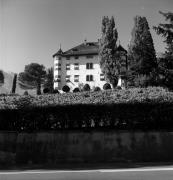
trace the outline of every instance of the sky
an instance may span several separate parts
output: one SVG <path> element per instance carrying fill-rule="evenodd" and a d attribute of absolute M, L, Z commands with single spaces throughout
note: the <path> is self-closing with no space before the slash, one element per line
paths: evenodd
<path fill-rule="evenodd" d="M 14 72 L 18 73 L 24 71 L 25 64 L 26 65 L 33 62 L 45 65 L 46 68 L 53 66 L 53 60 L 52 55 L 58 51 L 60 45 L 61 43 L 62 50 L 65 51 L 81 43 L 86 39 L 89 41 L 97 41 L 101 36 L 101 20 L 103 16 L 114 16 L 116 25 L 118 32 L 121 45 L 126 49 L 131 37 L 131 32 L 134 25 L 134 17 L 138 15 L 147 17 L 154 42 L 156 52 L 164 52 L 165 46 L 162 38 L 157 35 L 152 29 L 153 25 L 157 25 L 162 22 L 164 22 L 164 17 L 157 12 L 160 10 L 164 12 L 173 11 L 173 0 L 0 0 L 0 69 L 9 72 Z"/>

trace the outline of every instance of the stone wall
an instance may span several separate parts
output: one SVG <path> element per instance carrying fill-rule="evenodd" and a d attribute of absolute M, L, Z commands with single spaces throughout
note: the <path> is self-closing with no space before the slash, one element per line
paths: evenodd
<path fill-rule="evenodd" d="M 173 161 L 173 132 L 138 132 L 116 131 L 110 130 L 112 131 L 90 131 L 86 132 L 80 131 L 43 132 L 35 133 L 28 133 L 6 132 L 0 132 L 0 163 L 1 167 L 5 165 L 34 164 L 48 164 L 55 165 L 63 163 L 74 162 L 90 163 L 95 162 L 142 162 Z"/>

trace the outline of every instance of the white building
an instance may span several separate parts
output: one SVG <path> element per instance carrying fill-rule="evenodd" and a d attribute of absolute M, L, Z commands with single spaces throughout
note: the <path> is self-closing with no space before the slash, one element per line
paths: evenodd
<path fill-rule="evenodd" d="M 99 62 L 100 62 L 98 54 L 99 47 L 98 42 L 89 42 L 83 41 L 85 42 L 81 44 L 64 52 L 60 48 L 58 52 L 53 55 L 54 61 L 54 88 L 60 90 L 66 85 L 70 87 L 71 91 L 76 87 L 80 87 L 86 84 L 90 84 L 89 85 L 92 90 L 95 87 L 99 87 L 103 90 L 103 86 L 106 82 L 103 74 L 101 70 Z M 122 48 L 122 46 L 117 48 L 121 48 L 125 51 L 127 51 Z"/>

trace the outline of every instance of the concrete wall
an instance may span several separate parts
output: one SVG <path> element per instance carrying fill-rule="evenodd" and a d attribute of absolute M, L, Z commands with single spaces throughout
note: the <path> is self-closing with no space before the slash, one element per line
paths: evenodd
<path fill-rule="evenodd" d="M 161 161 L 173 161 L 173 132 L 135 132 L 135 133 L 123 131 L 119 132 L 113 131 L 94 131 L 90 132 L 74 131 L 66 131 L 64 132 L 53 132 L 31 133 L 2 132 L 0 132 L 0 163 L 1 167 L 5 165 L 31 164 L 59 164 L 63 162 L 127 162 L 132 161 L 139 162 L 150 161 L 154 162 Z"/>

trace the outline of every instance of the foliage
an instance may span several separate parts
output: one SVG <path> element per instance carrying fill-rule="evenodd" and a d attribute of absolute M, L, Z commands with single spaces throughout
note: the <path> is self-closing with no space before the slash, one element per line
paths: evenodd
<path fill-rule="evenodd" d="M 24 91 L 24 94 L 22 95 L 27 96 L 29 95 L 28 91 Z"/>
<path fill-rule="evenodd" d="M 18 78 L 20 87 L 24 89 L 31 89 L 35 88 L 37 89 L 37 93 L 38 95 L 41 94 L 41 85 L 43 84 L 46 73 L 45 68 L 44 66 L 36 63 L 32 63 L 30 64 L 25 66 L 24 72 L 22 72 L 20 73 Z"/>
<path fill-rule="evenodd" d="M 1 87 L 4 83 L 4 75 L 2 70 L 0 70 L 0 85 Z"/>
<path fill-rule="evenodd" d="M 173 51 L 173 47 L 172 49 L 173 45 L 173 13 L 171 12 L 164 13 L 160 11 L 159 13 L 163 15 L 166 21 L 168 21 L 168 23 L 162 24 L 162 23 L 158 25 L 160 26 L 154 26 L 154 30 L 156 31 L 158 35 L 163 35 L 161 36 L 165 38 L 165 41 L 164 41 L 167 45 L 167 51 L 168 49 L 167 53 L 169 54 L 170 52 L 172 55 Z"/>
<path fill-rule="evenodd" d="M 17 78 L 17 74 L 15 73 L 14 75 L 12 87 L 12 91 L 11 91 L 14 95 L 16 88 Z"/>
<path fill-rule="evenodd" d="M 165 86 L 173 90 L 173 13 L 170 12 L 166 13 L 160 12 L 165 18 L 166 22 L 167 21 L 169 22 L 164 24 L 159 24 L 159 26 L 155 27 L 154 28 L 154 29 L 158 35 L 162 35 L 162 38 L 163 36 L 165 40 L 164 41 L 167 45 L 167 50 L 164 55 L 164 56 L 158 59 L 158 66 L 159 80 L 159 84 L 163 86 Z"/>
<path fill-rule="evenodd" d="M 54 89 L 53 92 L 55 94 L 59 94 L 59 93 L 58 89 Z"/>
<path fill-rule="evenodd" d="M 97 91 L 101 91 L 100 87 L 95 87 L 94 89 L 95 93 Z"/>
<path fill-rule="evenodd" d="M 50 93 L 49 88 L 44 88 L 43 91 L 44 94 L 49 93 Z"/>
<path fill-rule="evenodd" d="M 31 101 L 30 106 L 33 107 L 52 106 L 63 105 L 84 104 L 112 104 L 127 103 L 131 103 L 156 102 L 160 103 L 165 102 L 173 102 L 173 92 L 169 92 L 168 90 L 158 87 L 149 87 L 147 88 L 133 88 L 125 90 L 110 90 L 94 92 L 95 91 L 85 92 L 74 93 L 54 94 L 48 94 L 30 97 L 29 95 L 30 103 Z M 8 95 L 0 97 L 0 109 L 17 109 L 16 102 L 19 104 L 21 102 L 21 98 L 23 98 L 23 96 L 11 96 L 13 95 L 7 96 Z"/>
<path fill-rule="evenodd" d="M 74 88 L 73 92 L 76 93 L 76 92 L 80 92 L 80 89 L 78 88 Z"/>
<path fill-rule="evenodd" d="M 66 86 L 63 86 L 62 90 L 67 93 L 71 91 L 70 90 L 69 86 L 65 85 Z"/>
<path fill-rule="evenodd" d="M 90 88 L 89 84 L 85 84 L 83 88 L 83 91 L 90 91 L 91 88 Z"/>
<path fill-rule="evenodd" d="M 0 115 L 1 119 L 0 130 L 27 131 L 56 130 L 61 129 L 102 128 L 125 129 L 131 130 L 136 129 L 150 130 L 153 129 L 173 129 L 172 116 L 173 118 L 173 93 L 166 90 L 166 89 L 154 87 L 150 87 L 148 88 L 138 88 L 123 90 L 111 90 L 95 92 L 91 92 L 56 94 L 43 95 L 32 97 L 34 96 L 10 96 L 0 97 Z"/>
<path fill-rule="evenodd" d="M 54 72 L 52 67 L 48 69 L 46 73 L 45 80 L 43 87 L 46 88 L 50 89 L 49 90 L 49 93 L 53 93 L 54 85 Z"/>
<path fill-rule="evenodd" d="M 119 63 L 120 62 L 116 61 L 116 50 L 117 46 L 116 44 L 118 36 L 117 30 L 115 27 L 115 22 L 113 16 L 110 20 L 109 18 L 104 16 L 102 20 L 102 28 L 101 33 L 102 31 L 102 36 L 100 42 L 99 49 L 100 63 L 101 69 L 105 76 L 106 80 L 112 84 L 114 88 L 117 85 L 119 72 L 119 68 L 118 68 Z"/>
<path fill-rule="evenodd" d="M 152 75 L 153 71 L 155 71 L 156 67 L 156 55 L 153 42 L 148 23 L 146 17 L 136 16 L 134 20 L 134 26 L 132 32 L 132 36 L 129 47 L 128 52 L 128 60 L 129 70 L 128 74 L 129 78 L 128 80 L 132 83 L 134 83 L 138 80 L 137 84 L 138 84 L 139 80 L 141 85 L 142 83 L 142 87 L 147 86 L 147 84 L 151 84 L 150 79 Z"/>
<path fill-rule="evenodd" d="M 105 83 L 103 87 L 104 91 L 105 90 L 111 89 L 111 85 L 109 83 Z"/>

